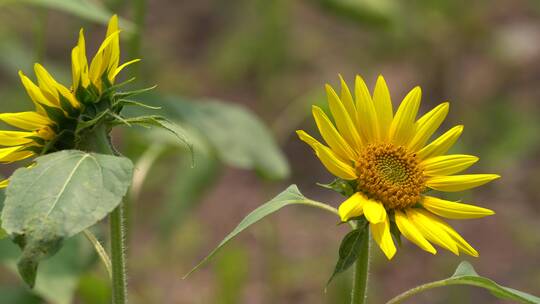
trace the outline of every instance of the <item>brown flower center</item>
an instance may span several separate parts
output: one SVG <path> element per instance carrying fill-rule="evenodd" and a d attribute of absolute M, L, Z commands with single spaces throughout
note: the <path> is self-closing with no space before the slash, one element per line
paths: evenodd
<path fill-rule="evenodd" d="M 413 206 L 420 200 L 421 194 L 425 188 L 424 183 L 423 171 L 419 165 L 416 155 L 408 152 L 404 146 L 397 146 L 387 143 L 380 143 L 378 144 L 371 144 L 364 148 L 355 167 L 358 173 L 358 190 L 366 194 L 371 198 L 381 202 L 388 209 L 400 209 Z"/>

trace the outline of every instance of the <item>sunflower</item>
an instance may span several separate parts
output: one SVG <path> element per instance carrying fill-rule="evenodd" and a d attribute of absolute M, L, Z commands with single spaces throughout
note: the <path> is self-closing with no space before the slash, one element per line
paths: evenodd
<path fill-rule="evenodd" d="M 313 106 L 312 112 L 319 131 L 327 145 L 323 144 L 302 130 L 297 131 L 298 136 L 311 147 L 324 166 L 334 175 L 353 184 L 356 192 L 339 206 L 339 214 L 343 222 L 365 216 L 375 240 L 389 260 L 395 255 L 396 250 L 391 231 L 397 231 L 424 250 L 433 254 L 437 252 L 432 243 L 459 255 L 461 251 L 476 258 L 478 252 L 441 218 L 456 219 L 478 218 L 494 214 L 490 209 L 446 200 L 426 194 L 429 189 L 445 192 L 456 192 L 480 186 L 500 177 L 494 174 L 456 174 L 468 168 L 479 160 L 476 156 L 460 154 L 446 154 L 462 133 L 464 127 L 459 125 L 450 129 L 428 144 L 429 140 L 444 120 L 449 110 L 449 102 L 442 103 L 416 120 L 421 98 L 421 89 L 417 86 L 408 93 L 394 114 L 389 91 L 383 77 L 379 76 L 372 96 L 361 76 L 356 76 L 354 98 L 341 75 L 341 92 L 339 96 L 330 85 L 326 85 L 329 107 L 335 123 L 317 106 Z"/>
<path fill-rule="evenodd" d="M 19 75 L 28 95 L 35 105 L 35 110 L 31 111 L 11 113 L 0 113 L 0 120 L 20 130 L 4 130 L 0 131 L 0 155 L 0 163 L 10 163 L 26 159 L 31 157 L 65 148 L 70 148 L 68 143 L 73 134 L 77 114 L 80 108 L 80 104 L 70 90 L 55 80 L 41 64 L 35 64 L 34 68 L 38 83 L 37 85 L 20 71 Z M 10 180 L 5 179 L 0 182 L 0 188 L 5 188 Z"/>
<path fill-rule="evenodd" d="M 81 90 L 90 90 L 95 96 L 99 96 L 108 87 L 114 84 L 116 76 L 127 66 L 133 63 L 140 61 L 140 59 L 134 59 L 119 66 L 120 54 L 120 49 L 118 19 L 117 15 L 113 15 L 109 21 L 105 38 L 89 65 L 87 59 L 84 33 L 84 29 L 80 29 L 78 42 L 72 51 L 72 71 L 73 89 L 79 97 Z"/>

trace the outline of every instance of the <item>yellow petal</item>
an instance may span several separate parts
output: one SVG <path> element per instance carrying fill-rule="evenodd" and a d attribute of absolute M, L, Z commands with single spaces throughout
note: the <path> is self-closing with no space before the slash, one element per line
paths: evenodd
<path fill-rule="evenodd" d="M 436 219 L 438 224 L 447 234 L 453 238 L 457 245 L 460 251 L 465 253 L 474 257 L 478 257 L 479 255 L 477 251 L 462 237 L 451 227 L 445 222 L 443 220 L 437 219 Z"/>
<path fill-rule="evenodd" d="M 379 75 L 375 87 L 373 94 L 373 101 L 374 105 L 377 115 L 377 119 L 379 123 L 380 134 L 382 139 L 385 140 L 388 138 L 388 134 L 390 126 L 392 122 L 393 116 L 393 111 L 391 99 L 389 91 L 386 83 L 382 75 Z"/>
<path fill-rule="evenodd" d="M 340 217 L 343 222 L 345 222 L 352 218 L 361 216 L 363 213 L 363 206 L 367 200 L 361 193 L 357 192 L 350 197 L 346 200 L 339 206 L 338 211 Z"/>
<path fill-rule="evenodd" d="M 306 143 L 313 149 L 314 149 L 315 144 L 321 143 L 308 134 L 303 130 L 297 130 L 296 132 L 300 139 Z"/>
<path fill-rule="evenodd" d="M 101 89 L 101 78 L 104 73 L 108 73 L 112 68 L 113 74 L 116 70 L 118 61 L 117 54 L 113 50 L 116 48 L 115 45 L 119 40 L 119 30 L 110 34 L 103 42 L 91 62 L 89 70 L 89 75 L 90 79 L 95 86 Z M 116 61 L 116 65 L 114 64 Z"/>
<path fill-rule="evenodd" d="M 357 75 L 355 81 L 355 89 L 356 105 L 358 116 L 358 127 L 360 132 L 365 140 L 366 143 L 378 141 L 380 139 L 379 130 L 379 125 L 376 112 L 369 90 L 361 76 Z"/>
<path fill-rule="evenodd" d="M 426 182 L 426 186 L 435 190 L 443 191 L 448 192 L 454 192 L 461 191 L 477 187 L 487 183 L 493 180 L 500 178 L 500 176 L 495 174 L 469 174 L 465 175 L 441 176 L 430 177 Z"/>
<path fill-rule="evenodd" d="M 0 146 L 18 146 L 33 142 L 33 140 L 27 137 L 34 136 L 36 136 L 34 132 L 12 131 L 0 131 Z"/>
<path fill-rule="evenodd" d="M 0 158 L 0 162 L 5 163 L 9 163 L 18 161 L 26 159 L 35 155 L 35 153 L 30 151 L 26 151 L 24 150 L 22 151 L 16 151 L 10 154 L 5 156 L 2 158 Z M 24 147 L 18 147 L 22 149 Z"/>
<path fill-rule="evenodd" d="M 108 72 L 109 70 L 109 79 L 112 81 L 117 73 L 118 66 L 119 64 L 120 54 L 119 35 L 116 35 L 114 39 L 112 40 L 110 45 L 106 52 L 105 56 L 109 56 Z M 119 32 L 118 17 L 115 13 L 111 18 L 109 22 L 106 36 L 108 37 L 114 35 L 114 33 Z M 122 68 L 134 62 L 132 61 L 122 67 Z"/>
<path fill-rule="evenodd" d="M 434 197 L 428 196 L 424 196 L 421 203 L 424 208 L 435 214 L 446 218 L 453 219 L 468 219 L 479 218 L 495 214 L 495 212 L 489 209 L 477 206 L 449 201 Z"/>
<path fill-rule="evenodd" d="M 9 183 L 9 179 L 3 179 L 5 180 L 1 180 L 0 183 L 0 189 L 5 188 L 7 187 Z"/>
<path fill-rule="evenodd" d="M 72 51 L 72 69 L 73 87 L 75 91 L 78 89 L 79 85 L 86 88 L 89 84 L 88 67 L 88 63 L 86 55 L 86 51 L 84 34 L 84 30 L 82 28 L 79 33 L 79 37 L 77 45 Z"/>
<path fill-rule="evenodd" d="M 302 140 L 310 145 L 321 162 L 327 169 L 330 172 L 336 176 L 348 180 L 358 179 L 354 168 L 343 160 L 338 157 L 331 149 L 323 145 L 303 131 L 299 130 L 297 133 L 301 140 Z"/>
<path fill-rule="evenodd" d="M 371 223 L 370 226 L 374 239 L 389 260 L 394 256 L 396 252 L 396 248 L 391 235 L 390 230 L 390 224 L 387 216 L 383 222 L 376 224 Z"/>
<path fill-rule="evenodd" d="M 349 88 L 341 75 L 339 73 L 339 76 L 341 84 L 341 91 L 340 98 L 353 123 L 356 126 L 358 126 L 358 122 L 357 111 L 351 92 Z"/>
<path fill-rule="evenodd" d="M 1 120 L 8 124 L 24 130 L 34 131 L 48 125 L 50 125 L 54 123 L 46 116 L 40 114 L 36 112 L 32 112 L 28 112 L 6 113 L 0 113 L 0 120 Z"/>
<path fill-rule="evenodd" d="M 427 213 L 420 209 L 416 208 L 411 208 L 406 210 L 407 217 L 410 221 L 426 239 L 452 252 L 457 255 L 459 255 L 458 247 L 456 243 L 452 237 L 443 229 L 437 224 L 436 218 Z"/>
<path fill-rule="evenodd" d="M 478 157 L 470 155 L 458 154 L 451 155 L 446 155 L 434 157 L 424 160 L 421 164 L 424 169 L 424 174 L 428 176 L 449 175 L 457 173 L 462 171 L 468 168 L 478 161 Z"/>
<path fill-rule="evenodd" d="M 371 223 L 375 224 L 383 222 L 386 219 L 387 215 L 386 211 L 382 203 L 379 202 L 374 200 L 368 199 L 365 204 L 363 208 L 363 210 L 367 220 Z"/>
<path fill-rule="evenodd" d="M 16 152 L 23 148 L 21 147 L 23 146 L 14 146 L 16 147 L 0 148 L 0 161 L 3 161 L 3 159 Z"/>
<path fill-rule="evenodd" d="M 336 93 L 330 85 L 326 85 L 326 91 L 328 96 L 328 100 L 329 106 L 333 116 L 336 123 L 337 128 L 339 132 L 349 144 L 349 145 L 355 149 L 360 149 L 362 146 L 361 138 L 347 111 L 339 98 Z"/>
<path fill-rule="evenodd" d="M 356 159 L 356 153 L 343 138 L 339 133 L 330 120 L 326 115 L 322 109 L 316 106 L 312 106 L 312 111 L 314 118 L 319 130 L 321 135 L 326 142 L 334 152 L 344 159 L 352 160 Z"/>
<path fill-rule="evenodd" d="M 34 70 L 37 77 L 39 87 L 41 91 L 44 95 L 49 100 L 59 106 L 59 99 L 58 92 L 56 88 L 58 84 L 54 79 L 43 66 L 38 63 L 34 64 Z"/>
<path fill-rule="evenodd" d="M 439 127 L 446 117 L 448 113 L 450 103 L 446 102 L 439 105 L 429 112 L 420 118 L 416 123 L 416 132 L 412 139 L 409 143 L 409 148 L 413 151 L 417 151 L 424 147 L 426 143 L 433 134 Z"/>
<path fill-rule="evenodd" d="M 404 145 L 411 139 L 414 132 L 416 116 L 420 105 L 421 97 L 421 91 L 420 87 L 416 87 L 409 92 L 402 102 L 397 111 L 395 116 L 392 121 L 389 132 L 389 139 L 394 143 L 400 145 Z"/>
<path fill-rule="evenodd" d="M 70 103 L 73 108 L 77 109 L 81 107 L 81 105 L 72 92 L 62 85 L 60 84 L 59 83 L 56 87 L 56 88 L 61 95 Z"/>
<path fill-rule="evenodd" d="M 458 125 L 449 130 L 428 145 L 421 149 L 417 154 L 420 160 L 445 154 L 454 144 L 459 137 L 463 131 L 463 125 Z"/>
<path fill-rule="evenodd" d="M 29 96 L 36 106 L 36 109 L 41 113 L 45 113 L 44 109 L 42 104 L 48 106 L 52 107 L 56 107 L 56 105 L 52 104 L 42 93 L 38 86 L 37 86 L 27 77 L 19 70 L 19 75 L 24 86 Z"/>
<path fill-rule="evenodd" d="M 433 254 L 436 254 L 436 250 L 425 238 L 416 227 L 412 224 L 408 218 L 402 211 L 396 210 L 395 217 L 396 223 L 401 233 L 409 240 L 424 250 Z"/>

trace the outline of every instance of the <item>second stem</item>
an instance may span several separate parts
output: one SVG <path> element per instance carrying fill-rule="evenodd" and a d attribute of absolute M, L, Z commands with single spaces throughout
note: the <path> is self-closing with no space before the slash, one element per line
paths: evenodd
<path fill-rule="evenodd" d="M 351 304 L 365 304 L 367 295 L 367 288 L 369 272 L 370 248 L 370 234 L 369 229 L 370 228 L 366 227 L 362 237 L 361 244 L 360 253 L 354 267 L 354 273 L 352 290 L 351 295 Z"/>

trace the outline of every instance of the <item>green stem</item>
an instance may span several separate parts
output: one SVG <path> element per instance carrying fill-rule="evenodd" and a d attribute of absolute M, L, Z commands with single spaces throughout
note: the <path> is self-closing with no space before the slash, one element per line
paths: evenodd
<path fill-rule="evenodd" d="M 110 215 L 111 256 L 113 277 L 112 278 L 113 304 L 123 304 L 127 303 L 127 287 L 126 268 L 125 245 L 125 236 L 123 207 L 124 203 L 121 203 Z"/>
<path fill-rule="evenodd" d="M 440 287 L 448 285 L 447 280 L 439 280 L 441 281 L 437 281 L 424 284 L 411 289 L 393 298 L 386 303 L 387 304 L 395 304 L 400 303 L 416 294 L 432 288 Z"/>
<path fill-rule="evenodd" d="M 367 287 L 369 271 L 370 247 L 370 237 L 369 228 L 365 227 L 366 231 L 363 235 L 361 251 L 359 256 L 355 264 L 354 271 L 353 283 L 351 295 L 351 304 L 363 304 L 366 302 L 367 292 Z"/>
<path fill-rule="evenodd" d="M 110 231 L 112 274 L 112 284 L 113 304 L 127 304 L 127 287 L 125 245 L 126 238 L 125 235 L 124 211 L 125 205 L 122 201 L 119 206 L 109 214 Z M 110 128 L 104 124 L 100 124 L 95 126 L 91 132 L 85 136 L 85 141 L 80 144 L 79 148 L 83 150 L 112 155 L 116 155 L 109 138 L 109 134 Z"/>

